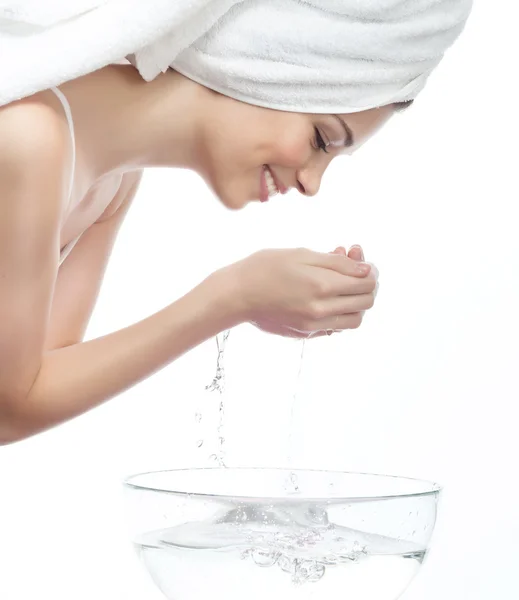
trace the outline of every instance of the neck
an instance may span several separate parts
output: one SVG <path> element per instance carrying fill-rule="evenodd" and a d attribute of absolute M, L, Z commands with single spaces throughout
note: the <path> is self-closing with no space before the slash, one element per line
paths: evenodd
<path fill-rule="evenodd" d="M 122 172 L 149 167 L 177 167 L 197 170 L 197 163 L 200 120 L 196 115 L 202 115 L 203 88 L 172 71 L 168 71 L 151 82 L 145 82 L 132 66 L 118 65 L 109 67 L 63 86 L 63 90 L 71 100 L 78 142 L 91 175 L 96 179 L 113 172 Z"/>

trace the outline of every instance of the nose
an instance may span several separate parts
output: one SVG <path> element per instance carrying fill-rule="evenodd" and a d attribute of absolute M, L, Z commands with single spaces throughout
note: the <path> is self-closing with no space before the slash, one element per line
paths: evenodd
<path fill-rule="evenodd" d="M 324 175 L 324 169 L 319 169 L 318 167 L 312 166 L 298 171 L 297 176 L 297 186 L 300 193 L 306 196 L 312 197 L 316 195 L 320 189 L 323 173 Z"/>

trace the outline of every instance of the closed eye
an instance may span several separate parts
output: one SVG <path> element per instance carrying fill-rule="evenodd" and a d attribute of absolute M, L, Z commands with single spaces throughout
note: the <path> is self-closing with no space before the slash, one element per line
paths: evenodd
<path fill-rule="evenodd" d="M 316 148 L 325 152 L 328 153 L 328 145 L 324 140 L 318 128 L 316 127 L 314 128 L 315 132 L 315 140 Z"/>

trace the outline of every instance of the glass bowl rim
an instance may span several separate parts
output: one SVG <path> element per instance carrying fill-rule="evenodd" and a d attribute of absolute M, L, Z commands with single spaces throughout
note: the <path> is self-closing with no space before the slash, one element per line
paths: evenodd
<path fill-rule="evenodd" d="M 275 503 L 288 502 L 304 502 L 357 503 L 408 498 L 415 498 L 431 496 L 438 496 L 443 491 L 443 487 L 435 482 L 410 477 L 373 473 L 319 469 L 309 469 L 277 467 L 188 467 L 184 468 L 168 469 L 137 473 L 124 478 L 123 486 L 130 489 L 155 493 L 167 494 L 180 497 L 207 499 L 227 499 L 237 501 L 261 500 L 263 502 Z M 351 475 L 365 477 L 371 477 L 383 479 L 403 480 L 429 486 L 427 491 L 361 496 L 339 496 L 327 497 L 295 495 L 277 496 L 266 496 L 239 495 L 178 491 L 134 483 L 133 480 L 147 476 L 168 473 L 202 472 L 200 471 L 261 471 L 295 473 L 317 473 L 335 475 Z"/>

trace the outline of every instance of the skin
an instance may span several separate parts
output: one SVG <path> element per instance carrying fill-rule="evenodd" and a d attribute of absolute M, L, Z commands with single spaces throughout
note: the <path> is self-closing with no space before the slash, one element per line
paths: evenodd
<path fill-rule="evenodd" d="M 352 153 L 365 143 L 394 113 L 394 107 L 388 106 L 348 115 L 340 115 L 354 136 L 355 144 L 348 148 L 340 147 L 345 138 L 343 126 L 336 117 L 329 115 L 314 115 L 276 111 L 245 104 L 211 91 L 172 71 L 145 85 L 132 67 L 114 66 L 61 87 L 72 105 L 77 125 L 78 144 L 84 148 L 83 159 L 78 166 L 84 173 L 90 185 L 109 175 L 152 166 L 189 168 L 200 174 L 219 200 L 229 209 L 240 209 L 260 197 L 260 179 L 263 165 L 268 164 L 285 188 L 295 188 L 307 196 L 317 195 L 321 180 L 332 159 L 344 152 Z M 321 147 L 316 128 L 323 141 L 337 143 L 324 151 Z"/>
<path fill-rule="evenodd" d="M 318 194 L 322 178 L 331 161 L 340 154 L 354 152 L 361 146 L 390 118 L 394 111 L 390 106 L 349 115 L 340 115 L 351 131 L 356 142 L 349 148 L 344 147 L 345 133 L 340 121 L 332 115 L 314 115 L 274 111 L 249 105 L 221 96 L 205 93 L 202 103 L 214 104 L 215 118 L 208 123 L 203 133 L 206 151 L 202 156 L 203 160 L 196 167 L 219 198 L 230 209 L 242 209 L 248 202 L 258 200 L 260 176 L 263 164 L 267 164 L 281 183 L 287 188 L 295 188 L 308 197 Z M 335 142 L 337 146 L 330 146 L 324 151 L 323 142 Z"/>
<path fill-rule="evenodd" d="M 388 121 L 395 109 L 389 106 L 350 115 L 311 115 L 274 111 L 240 103 L 209 90 L 171 71 L 146 84 L 130 65 L 111 66 L 61 86 L 73 109 L 77 150 L 73 191 L 69 203 L 68 186 L 71 169 L 71 152 L 68 126 L 61 104 L 49 90 L 0 108 L 0 312 L 4 317 L 0 323 L 0 444 L 18 441 L 73 418 L 131 387 L 220 331 L 249 321 L 266 331 L 284 336 L 305 337 L 359 327 L 365 311 L 373 307 L 378 273 L 373 265 L 363 263 L 362 249 L 355 247 L 322 254 L 303 249 L 262 251 L 217 271 L 186 295 L 145 320 L 98 339 L 83 341 L 113 245 L 146 167 L 181 167 L 197 171 L 226 208 L 237 210 L 260 198 L 263 167 L 268 164 L 281 186 L 297 189 L 308 197 L 317 193 L 327 167 L 338 154 L 354 152 Z M 59 265 L 59 250 L 81 236 L 63 264 Z M 338 117 L 342 118 L 355 141 L 345 148 L 346 130 Z"/>

